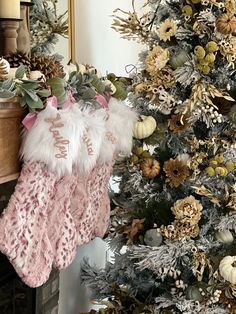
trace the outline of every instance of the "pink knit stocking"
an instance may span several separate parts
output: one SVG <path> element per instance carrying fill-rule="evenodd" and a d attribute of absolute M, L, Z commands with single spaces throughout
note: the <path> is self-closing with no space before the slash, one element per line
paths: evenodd
<path fill-rule="evenodd" d="M 25 283 L 32 287 L 40 286 L 48 279 L 51 269 L 53 258 L 53 251 L 47 235 L 47 212 L 48 204 L 54 193 L 54 188 L 57 177 L 53 173 L 48 171 L 46 166 L 42 163 L 38 162 L 25 162 L 20 177 L 16 186 L 15 191 L 11 198 L 7 207 L 0 218 L 0 249 L 9 259 L 16 271 Z"/>

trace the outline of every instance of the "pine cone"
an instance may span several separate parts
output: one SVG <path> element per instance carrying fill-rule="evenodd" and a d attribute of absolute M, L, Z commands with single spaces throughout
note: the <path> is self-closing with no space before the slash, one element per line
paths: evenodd
<path fill-rule="evenodd" d="M 54 77 L 59 77 L 63 78 L 65 75 L 63 68 L 63 65 L 53 56 L 51 56 L 43 54 L 36 54 L 31 57 L 31 71 L 37 70 L 43 73 L 47 79 Z"/>
<path fill-rule="evenodd" d="M 14 52 L 8 54 L 3 57 L 5 59 L 9 62 L 10 66 L 10 68 L 18 68 L 21 64 L 24 65 L 25 69 L 26 76 L 28 77 L 30 72 L 30 59 L 26 53 L 16 50 L 18 51 Z"/>

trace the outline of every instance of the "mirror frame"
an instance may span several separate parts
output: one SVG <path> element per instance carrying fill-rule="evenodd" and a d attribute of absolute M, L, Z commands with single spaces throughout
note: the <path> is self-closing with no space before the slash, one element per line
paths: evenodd
<path fill-rule="evenodd" d="M 75 0 L 68 0 L 68 30 L 69 48 L 69 62 L 75 63 L 76 59 L 75 54 L 75 4 Z"/>

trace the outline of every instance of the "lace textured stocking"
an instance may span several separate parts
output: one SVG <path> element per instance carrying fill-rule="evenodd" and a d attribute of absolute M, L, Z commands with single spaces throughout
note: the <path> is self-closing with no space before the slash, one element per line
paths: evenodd
<path fill-rule="evenodd" d="M 82 190 L 80 185 L 78 185 L 78 190 L 83 191 L 84 198 L 82 202 L 80 202 L 81 198 L 81 194 L 75 194 L 77 206 L 77 210 L 74 210 L 72 214 L 76 225 L 77 235 L 77 240 L 79 245 L 89 242 L 93 237 L 98 236 L 103 237 L 107 228 L 109 218 L 110 206 L 110 202 L 108 194 L 108 184 L 111 174 L 113 163 L 97 164 L 85 180 L 80 180 L 83 186 Z"/>
<path fill-rule="evenodd" d="M 55 192 L 49 204 L 48 216 L 47 233 L 49 239 L 54 253 L 54 259 L 53 264 L 55 268 L 61 269 L 66 268 L 73 260 L 75 256 L 77 246 L 75 225 L 71 215 L 70 209 L 71 205 L 72 193 L 74 192 L 76 185 L 76 177 L 73 175 L 68 175 L 63 177 L 58 180 L 55 186 Z"/>
<path fill-rule="evenodd" d="M 51 269 L 54 256 L 50 242 L 48 238 L 46 229 L 47 223 L 47 212 L 49 201 L 53 197 L 55 183 L 57 178 L 54 173 L 48 171 L 44 163 L 37 162 L 26 162 L 23 167 L 14 192 L 7 207 L 4 211 L 0 219 L 0 249 L 9 259 L 16 271 L 25 283 L 32 287 L 36 287 L 41 285 L 48 279 Z"/>

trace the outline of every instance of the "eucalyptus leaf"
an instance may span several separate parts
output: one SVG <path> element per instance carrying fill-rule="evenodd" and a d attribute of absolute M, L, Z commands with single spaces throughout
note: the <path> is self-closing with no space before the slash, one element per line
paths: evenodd
<path fill-rule="evenodd" d="M 96 89 L 98 93 L 103 93 L 105 90 L 105 85 L 100 79 L 96 77 L 91 83 L 95 88 Z"/>
<path fill-rule="evenodd" d="M 89 88 L 85 90 L 82 95 L 82 98 L 85 100 L 93 99 L 95 97 L 96 93 L 92 88 Z"/>
<path fill-rule="evenodd" d="M 30 79 L 25 80 L 27 79 L 22 79 L 20 80 L 24 83 L 34 83 L 38 84 L 38 81 Z"/>
<path fill-rule="evenodd" d="M 49 97 L 51 94 L 50 90 L 46 89 L 41 89 L 43 90 L 37 90 L 37 94 L 41 97 Z"/>
<path fill-rule="evenodd" d="M 15 85 L 15 83 L 13 79 L 9 79 L 4 81 L 3 82 L 1 88 L 5 90 L 12 91 L 14 89 Z"/>
<path fill-rule="evenodd" d="M 26 90 L 34 90 L 38 88 L 39 84 L 36 82 L 29 82 L 28 84 L 28 81 L 25 81 L 25 83 L 22 83 L 21 86 L 23 88 Z"/>
<path fill-rule="evenodd" d="M 24 89 L 26 94 L 27 94 L 32 100 L 37 102 L 39 98 L 39 97 L 36 93 L 35 91 Z"/>
<path fill-rule="evenodd" d="M 67 93 L 65 92 L 66 93 L 59 95 L 61 96 L 56 96 L 59 104 L 60 104 L 64 103 L 67 99 Z"/>
<path fill-rule="evenodd" d="M 0 90 L 0 98 L 10 98 L 15 96 L 15 93 L 11 91 L 5 90 Z"/>
<path fill-rule="evenodd" d="M 65 87 L 66 85 L 66 83 L 64 79 L 57 77 L 53 77 L 55 78 L 49 78 L 51 79 L 47 80 L 48 85 L 50 85 L 52 87 L 56 86 L 60 86 Z"/>
<path fill-rule="evenodd" d="M 20 100 L 20 104 L 23 108 L 24 107 L 27 105 L 25 97 L 21 97 Z"/>
<path fill-rule="evenodd" d="M 67 100 L 67 95 L 65 87 L 66 87 L 66 84 L 64 80 L 60 78 L 52 78 L 47 81 L 47 82 L 50 87 L 51 87 L 52 95 L 56 96 L 59 103 L 59 104 L 62 103 Z"/>
<path fill-rule="evenodd" d="M 22 79 L 25 73 L 25 69 L 24 65 L 21 64 L 17 69 L 15 74 L 15 78 L 20 79 Z"/>
<path fill-rule="evenodd" d="M 28 107 L 30 108 L 28 109 L 42 109 L 44 106 L 42 100 L 38 97 L 37 101 L 34 101 L 27 93 L 24 98 Z"/>
<path fill-rule="evenodd" d="M 76 83 L 75 82 L 77 79 L 76 73 L 78 72 L 74 71 L 70 73 L 68 81 L 70 82 L 70 84 Z"/>

